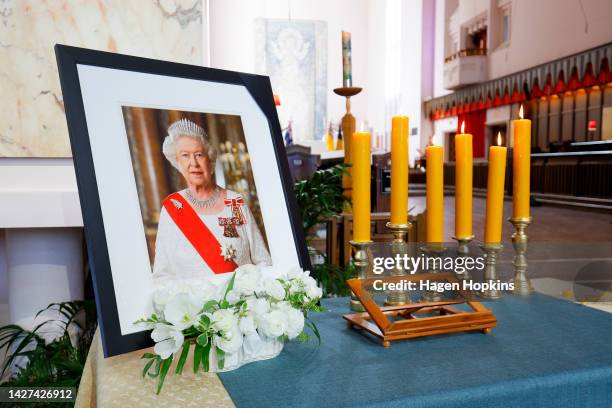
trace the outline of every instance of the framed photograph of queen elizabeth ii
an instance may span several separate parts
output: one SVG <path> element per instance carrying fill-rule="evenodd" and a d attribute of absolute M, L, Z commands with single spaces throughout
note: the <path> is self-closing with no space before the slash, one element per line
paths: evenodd
<path fill-rule="evenodd" d="M 111 356 L 152 345 L 149 335 L 133 322 L 151 313 L 151 292 L 180 280 L 203 279 L 222 288 L 238 265 L 255 264 L 272 274 L 298 266 L 308 270 L 310 266 L 270 85 L 268 77 L 180 64 L 57 45 L 56 52 L 72 149 L 105 356 Z"/>

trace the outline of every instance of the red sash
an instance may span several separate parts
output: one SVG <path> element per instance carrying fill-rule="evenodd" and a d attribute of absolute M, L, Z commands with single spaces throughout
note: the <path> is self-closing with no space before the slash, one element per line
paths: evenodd
<path fill-rule="evenodd" d="M 208 228 L 199 216 L 183 197 L 180 193 L 174 192 L 164 199 L 162 204 L 172 219 L 204 261 L 211 269 L 216 274 L 232 272 L 238 267 L 232 260 L 226 260 L 221 254 L 221 245 L 214 235 Z"/>

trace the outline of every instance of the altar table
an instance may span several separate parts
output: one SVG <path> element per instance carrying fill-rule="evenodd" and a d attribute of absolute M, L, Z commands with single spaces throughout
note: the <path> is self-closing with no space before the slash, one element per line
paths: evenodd
<path fill-rule="evenodd" d="M 236 406 L 241 407 L 469 407 L 612 407 L 612 314 L 542 295 L 536 294 L 527 298 L 509 296 L 497 301 L 482 302 L 497 316 L 498 326 L 488 335 L 477 332 L 470 332 L 393 342 L 390 348 L 382 348 L 378 341 L 346 326 L 341 314 L 350 313 L 347 298 L 323 300 L 328 312 L 314 316 L 322 337 L 322 345 L 318 348 L 313 344 L 288 343 L 278 358 L 245 366 L 237 371 L 219 374 L 221 379 Z"/>
<path fill-rule="evenodd" d="M 138 406 L 257 407 L 483 407 L 612 407 L 612 314 L 542 295 L 537 294 L 526 298 L 509 296 L 497 301 L 483 302 L 496 316 L 499 324 L 488 336 L 479 332 L 461 333 L 393 342 L 391 348 L 384 348 L 374 339 L 347 327 L 341 315 L 349 312 L 347 298 L 327 299 L 322 302 L 327 312 L 312 315 L 322 336 L 322 344 L 290 342 L 277 358 L 250 364 L 230 373 L 195 375 L 187 365 L 181 377 L 170 372 L 160 396 L 154 394 L 155 381 L 140 376 L 144 361 L 139 359 L 144 350 L 103 360 L 98 338 L 92 346 L 78 396 L 77 407 L 100 406 Z"/>

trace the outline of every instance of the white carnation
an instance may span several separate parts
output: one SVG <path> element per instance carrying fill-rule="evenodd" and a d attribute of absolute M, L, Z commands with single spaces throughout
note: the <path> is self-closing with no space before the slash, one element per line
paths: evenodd
<path fill-rule="evenodd" d="M 292 279 L 290 282 L 290 286 L 289 290 L 291 294 L 295 294 L 296 293 L 305 291 L 305 288 L 304 283 L 302 279 L 296 278 L 298 279 Z"/>
<path fill-rule="evenodd" d="M 264 289 L 265 293 L 271 297 L 276 300 L 283 300 L 285 297 L 285 290 L 280 282 L 276 279 L 271 279 L 264 282 Z"/>
<path fill-rule="evenodd" d="M 294 308 L 290 308 L 284 312 L 287 314 L 287 329 L 286 333 L 289 339 L 293 339 L 297 337 L 303 330 L 304 324 L 304 317 L 303 313 L 299 310 Z"/>
<path fill-rule="evenodd" d="M 270 310 L 270 306 L 269 302 L 265 299 L 261 298 L 249 298 L 246 300 L 248 309 L 253 317 L 255 324 L 258 325 L 262 317 Z"/>
<path fill-rule="evenodd" d="M 241 318 L 239 322 L 239 327 L 240 331 L 246 335 L 254 333 L 256 331 L 256 327 L 254 319 L 252 315 L 253 314 L 248 314 L 248 315 Z"/>
<path fill-rule="evenodd" d="M 221 309 L 214 312 L 211 317 L 212 322 L 212 326 L 215 330 L 219 331 L 224 334 L 230 331 L 238 325 L 238 319 L 231 309 Z"/>
<path fill-rule="evenodd" d="M 287 327 L 287 314 L 283 311 L 278 309 L 274 309 L 268 313 L 263 316 L 260 327 L 263 333 L 267 336 L 271 338 L 277 338 L 285 334 Z"/>
<path fill-rule="evenodd" d="M 249 264 L 240 266 L 236 270 L 236 275 L 234 283 L 234 290 L 241 294 L 248 295 L 254 292 L 259 289 L 260 282 L 261 278 L 261 273 L 260 268 L 254 265 Z"/>
<path fill-rule="evenodd" d="M 306 295 L 311 299 L 318 299 L 322 297 L 322 289 L 318 286 L 316 280 L 309 276 L 305 279 Z"/>
<path fill-rule="evenodd" d="M 273 309 L 278 310 L 282 310 L 280 311 L 286 312 L 290 309 L 292 309 L 292 308 L 291 304 L 287 301 L 281 301 L 279 302 L 278 302 L 273 305 Z"/>
<path fill-rule="evenodd" d="M 214 341 L 215 345 L 220 349 L 227 353 L 233 353 L 237 351 L 242 347 L 243 341 L 243 336 L 239 329 L 237 325 L 224 332 L 223 336 L 215 336 Z"/>

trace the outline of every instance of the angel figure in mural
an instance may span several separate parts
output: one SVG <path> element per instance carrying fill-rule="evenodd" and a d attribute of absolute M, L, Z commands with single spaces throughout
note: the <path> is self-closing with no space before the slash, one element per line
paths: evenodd
<path fill-rule="evenodd" d="M 206 133 L 200 126 L 186 119 L 182 119 L 170 125 L 162 150 L 167 160 L 179 171 L 186 181 L 187 188 L 171 194 L 163 200 L 157 235 L 153 275 L 155 279 L 176 277 L 187 278 L 233 272 L 238 265 L 250 264 L 265 266 L 271 265 L 271 259 L 265 243 L 252 214 L 241 195 L 231 190 L 222 188 L 217 184 L 214 172 L 217 153 L 214 147 L 208 142 Z"/>
<path fill-rule="evenodd" d="M 307 127 L 312 127 L 311 119 L 314 115 L 313 104 L 308 101 L 314 102 L 314 96 L 306 93 L 306 86 L 308 82 L 305 77 L 309 74 L 307 68 L 307 58 L 311 52 L 311 44 L 298 29 L 287 27 L 280 30 L 274 40 L 270 42 L 270 49 L 275 61 L 272 68 L 275 73 L 273 87 L 278 93 L 289 102 L 290 110 L 278 112 L 282 123 L 286 123 L 290 116 L 293 123 L 293 130 L 297 132 L 293 135 L 295 142 L 314 130 Z"/>

